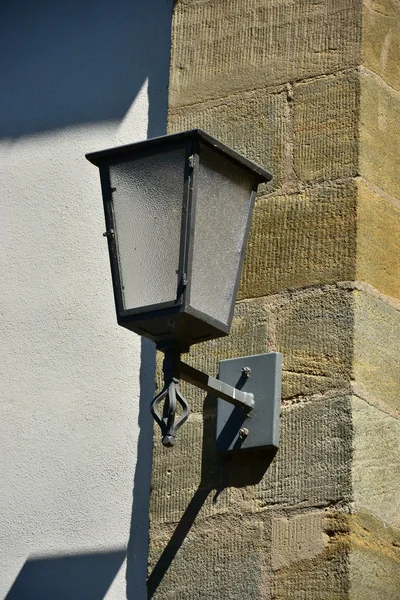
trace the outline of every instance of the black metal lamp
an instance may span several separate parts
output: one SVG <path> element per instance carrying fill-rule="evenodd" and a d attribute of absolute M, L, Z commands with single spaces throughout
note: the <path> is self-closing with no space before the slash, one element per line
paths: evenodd
<path fill-rule="evenodd" d="M 177 389 L 179 378 L 183 378 L 236 404 L 240 404 L 246 415 L 253 409 L 254 401 L 251 391 L 239 391 L 222 394 L 221 381 L 210 387 L 210 379 L 180 362 L 180 354 L 189 351 L 190 345 L 227 335 L 230 329 L 250 222 L 258 184 L 270 180 L 272 175 L 201 130 L 197 129 L 125 146 L 87 154 L 86 158 L 100 169 L 106 226 L 118 324 L 154 341 L 165 354 L 164 368 L 165 386 L 160 395 L 153 400 L 152 413 L 162 430 L 164 446 L 173 445 L 177 428 L 189 417 L 189 407 Z M 184 413 L 176 419 L 176 402 L 181 404 Z M 157 407 L 164 399 L 163 417 L 157 413 Z M 280 355 L 271 352 L 275 359 L 279 362 Z M 242 435 L 241 447 L 247 445 Z"/>

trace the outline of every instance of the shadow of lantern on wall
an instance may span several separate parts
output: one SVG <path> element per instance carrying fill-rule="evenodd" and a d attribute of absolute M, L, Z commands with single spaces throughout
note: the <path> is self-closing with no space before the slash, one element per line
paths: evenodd
<path fill-rule="evenodd" d="M 277 448 L 279 443 L 279 428 L 281 356 L 278 352 L 220 362 L 220 379 L 215 379 L 183 363 L 180 358 L 181 353 L 188 352 L 191 345 L 227 335 L 230 330 L 249 228 L 258 185 L 271 179 L 271 174 L 253 163 L 202 130 L 196 129 L 129 145 L 87 154 L 87 159 L 100 168 L 100 173 L 111 267 L 117 318 L 120 325 L 152 340 L 165 355 L 163 367 L 165 386 L 151 404 L 152 414 L 161 429 L 163 444 L 168 447 L 174 445 L 177 429 L 189 418 L 189 406 L 179 391 L 179 379 L 183 379 L 219 397 L 217 432 L 217 445 L 221 452 L 268 446 Z M 181 415 L 177 416 L 177 403 L 181 404 Z M 157 411 L 163 402 L 162 415 Z"/>

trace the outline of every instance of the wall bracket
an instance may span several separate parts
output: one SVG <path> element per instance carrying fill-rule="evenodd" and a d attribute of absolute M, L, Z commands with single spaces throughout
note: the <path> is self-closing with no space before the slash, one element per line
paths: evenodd
<path fill-rule="evenodd" d="M 218 380 L 180 361 L 180 352 L 174 348 L 165 350 L 163 368 L 165 385 L 162 391 L 153 400 L 151 406 L 152 415 L 161 428 L 163 445 L 171 448 L 174 444 L 177 431 L 190 415 L 189 406 L 179 391 L 179 380 L 182 379 L 219 398 L 218 399 L 217 436 L 217 451 L 225 452 L 268 447 L 277 449 L 279 445 L 279 425 L 282 360 L 280 353 L 271 353 L 226 360 L 220 362 L 220 371 Z M 177 419 L 177 400 L 183 411 Z M 162 416 L 156 409 L 164 401 Z"/>
<path fill-rule="evenodd" d="M 265 448 L 278 449 L 279 445 L 282 366 L 282 357 L 281 353 L 269 353 L 225 360 L 220 362 L 219 378 L 228 384 L 238 387 L 243 391 L 253 394 L 255 402 L 254 408 L 248 414 L 222 400 L 218 399 L 216 442 L 218 452 L 231 452 Z M 249 376 L 243 378 L 245 368 L 250 370 Z"/>

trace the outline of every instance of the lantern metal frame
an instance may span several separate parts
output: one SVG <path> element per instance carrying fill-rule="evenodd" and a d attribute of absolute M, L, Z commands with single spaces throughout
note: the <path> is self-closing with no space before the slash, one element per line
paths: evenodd
<path fill-rule="evenodd" d="M 250 217 L 253 210 L 258 184 L 271 180 L 272 176 L 269 172 L 250 161 L 201 129 L 195 129 L 156 138 L 141 142 L 87 154 L 85 158 L 99 167 L 101 180 L 106 226 L 106 235 L 108 242 L 117 319 L 120 325 L 152 340 L 162 350 L 171 346 L 174 341 L 174 330 L 179 329 L 179 350 L 186 353 L 192 344 L 228 335 L 233 317 L 234 301 L 232 301 L 228 322 L 224 323 L 197 309 L 190 306 L 195 219 L 197 195 L 200 145 L 204 144 L 243 168 L 251 172 L 254 178 L 254 182 L 250 200 Z M 124 309 L 122 293 L 122 283 L 118 259 L 118 253 L 113 212 L 113 190 L 110 181 L 109 166 L 149 155 L 149 153 L 182 148 L 182 142 L 185 142 L 185 162 L 181 224 L 177 291 L 175 300 L 131 309 Z M 251 218 L 249 217 L 246 229 L 232 298 L 235 299 L 237 294 Z M 160 235 L 168 235 L 168 231 L 160 231 Z"/>

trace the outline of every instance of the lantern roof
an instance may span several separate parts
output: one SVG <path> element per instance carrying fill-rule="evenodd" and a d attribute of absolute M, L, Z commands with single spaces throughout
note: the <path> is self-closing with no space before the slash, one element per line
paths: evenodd
<path fill-rule="evenodd" d="M 214 149 L 228 156 L 233 161 L 254 173 L 258 183 L 266 182 L 272 180 L 272 174 L 268 171 L 250 160 L 201 129 L 198 128 L 186 131 L 153 138 L 139 142 L 107 149 L 86 154 L 86 158 L 94 165 L 99 166 L 104 162 L 113 161 L 123 161 L 125 156 L 137 153 L 147 149 L 161 147 L 161 146 L 191 138 L 199 140 Z"/>

